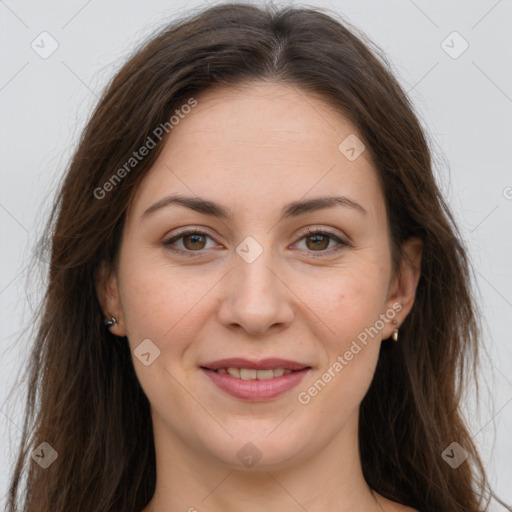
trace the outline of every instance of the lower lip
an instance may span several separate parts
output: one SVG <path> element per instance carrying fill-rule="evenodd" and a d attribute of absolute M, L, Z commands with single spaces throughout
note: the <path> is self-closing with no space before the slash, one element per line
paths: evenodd
<path fill-rule="evenodd" d="M 303 379 L 310 368 L 294 371 L 290 374 L 266 380 L 243 380 L 232 376 L 228 374 L 221 374 L 212 370 L 202 368 L 202 370 L 218 388 L 232 396 L 253 402 L 264 401 L 275 398 L 294 388 Z"/>

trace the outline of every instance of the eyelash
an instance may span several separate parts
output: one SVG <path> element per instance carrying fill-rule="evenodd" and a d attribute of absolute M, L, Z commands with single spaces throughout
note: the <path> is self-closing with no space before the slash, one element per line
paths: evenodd
<path fill-rule="evenodd" d="M 175 242 L 189 235 L 200 235 L 213 239 L 209 234 L 194 229 L 187 230 L 163 242 L 164 246 L 172 252 L 187 257 L 197 257 L 197 253 L 207 250 L 205 249 L 196 251 L 180 249 L 170 246 Z M 317 251 L 307 251 L 314 254 L 316 252 L 321 253 L 313 257 L 325 257 L 326 254 L 330 255 L 334 252 L 338 252 L 344 247 L 350 247 L 350 244 L 331 232 L 322 230 L 312 230 L 314 231 L 309 231 L 298 240 L 300 241 L 306 238 L 318 235 L 323 235 L 328 237 L 338 243 L 338 247 Z"/>

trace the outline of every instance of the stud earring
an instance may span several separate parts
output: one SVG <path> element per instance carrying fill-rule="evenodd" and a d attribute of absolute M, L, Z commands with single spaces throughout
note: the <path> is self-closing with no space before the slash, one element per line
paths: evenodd
<path fill-rule="evenodd" d="M 398 341 L 398 337 L 399 329 L 397 328 L 393 329 L 392 338 L 394 342 Z M 393 320 L 393 325 L 397 325 L 398 324 L 397 320 Z"/>
<path fill-rule="evenodd" d="M 117 321 L 113 315 L 110 319 L 105 321 L 105 326 L 108 328 L 112 327 L 113 325 L 117 323 Z"/>

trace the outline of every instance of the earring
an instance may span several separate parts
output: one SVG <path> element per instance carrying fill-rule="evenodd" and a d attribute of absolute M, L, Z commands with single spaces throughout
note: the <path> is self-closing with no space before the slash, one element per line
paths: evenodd
<path fill-rule="evenodd" d="M 108 328 L 112 327 L 113 325 L 117 323 L 117 320 L 112 316 L 110 320 L 106 320 L 105 322 L 105 326 Z"/>
<path fill-rule="evenodd" d="M 398 337 L 399 329 L 397 328 L 393 329 L 392 338 L 394 342 L 398 341 Z M 393 325 L 397 325 L 398 324 L 397 320 L 393 320 Z"/>

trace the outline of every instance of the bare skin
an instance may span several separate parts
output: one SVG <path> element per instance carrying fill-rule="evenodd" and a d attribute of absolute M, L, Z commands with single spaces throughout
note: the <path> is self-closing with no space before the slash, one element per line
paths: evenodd
<path fill-rule="evenodd" d="M 147 338 L 161 353 L 148 367 L 133 355 L 136 374 L 151 404 L 157 463 L 156 494 L 143 512 L 195 511 L 202 512 L 326 512 L 404 512 L 413 510 L 371 492 L 362 474 L 357 442 L 359 406 L 372 380 L 380 347 L 411 311 L 420 272 L 421 241 L 413 239 L 405 243 L 408 261 L 404 261 L 398 278 L 393 276 L 384 197 L 367 150 L 352 162 L 337 146 L 349 135 L 358 133 L 348 121 L 319 98 L 289 86 L 266 83 L 246 87 L 210 90 L 197 97 L 198 105 L 174 127 L 162 153 L 141 184 L 128 211 L 117 272 L 101 272 L 96 285 L 104 313 L 119 321 L 110 330 L 120 336 L 127 336 L 132 352 Z M 273 356 L 303 362 L 312 368 L 298 386 L 273 399 L 255 403 L 230 396 L 213 384 L 200 367 L 204 362 L 236 356 L 256 360 Z M 171 193 L 208 200 L 221 204 L 233 217 L 220 219 L 173 203 L 142 218 L 144 210 Z M 290 202 L 335 195 L 348 197 L 365 210 L 340 204 L 280 220 L 281 209 Z M 353 356 L 344 357 L 360 334 L 378 322 L 385 315 L 382 328 Z M 235 250 L 250 236 L 263 251 L 249 263 Z M 250 441 L 262 456 L 251 468 L 244 465 L 236 454 Z M 172 243 L 178 254 L 163 244 L 189 226 L 204 234 L 199 239 L 186 236 Z M 307 392 L 330 369 L 330 380 L 317 394 Z M 337 372 L 332 366 L 340 355 L 346 363 Z M 308 229 L 330 233 L 316 238 L 307 234 Z"/>

